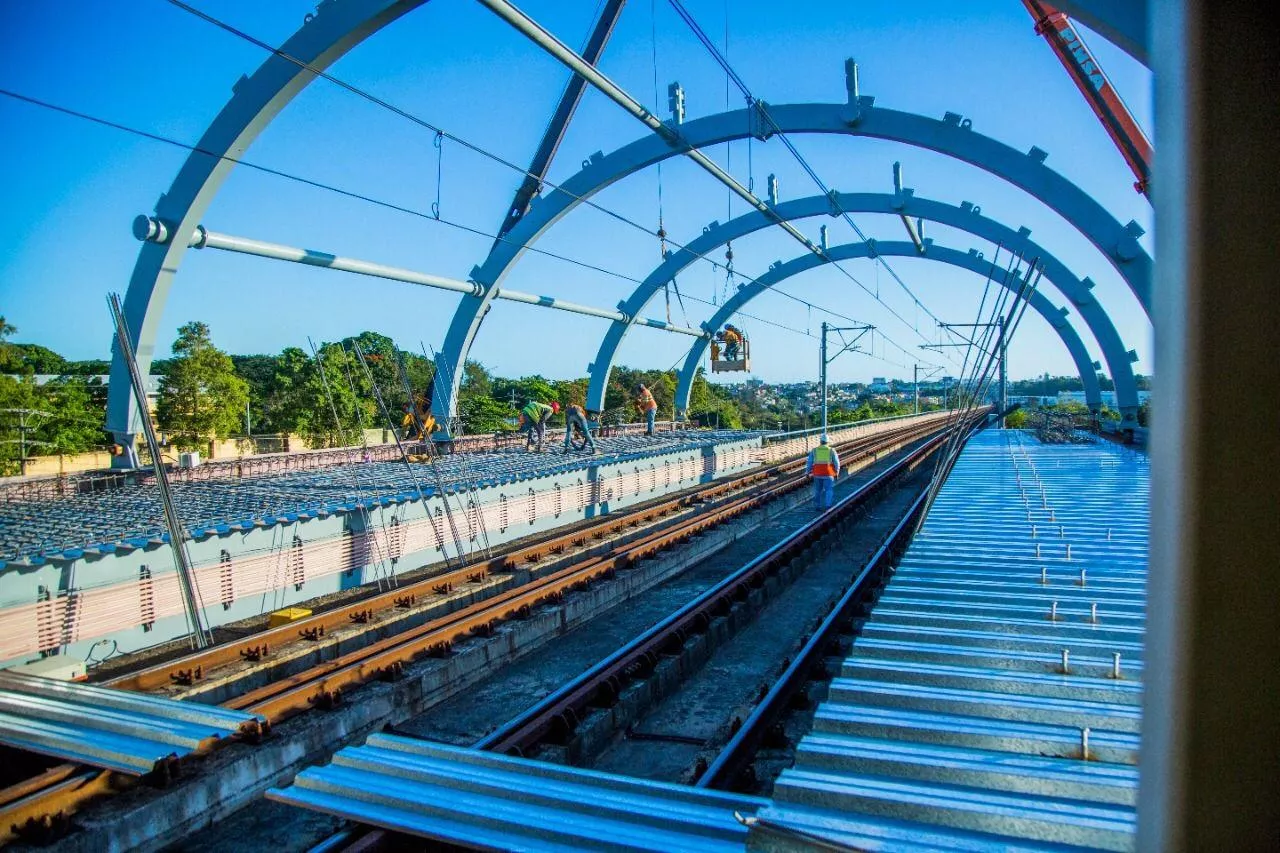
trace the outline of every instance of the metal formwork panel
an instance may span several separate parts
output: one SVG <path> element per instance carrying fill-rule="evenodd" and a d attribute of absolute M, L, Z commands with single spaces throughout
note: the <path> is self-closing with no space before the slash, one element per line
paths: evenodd
<path fill-rule="evenodd" d="M 249 713 L 104 688 L 0 671 L 0 743 L 11 747 L 128 774 L 141 775 L 161 769 L 166 762 L 209 750 L 222 738 L 259 736 L 266 730 L 266 719 Z"/>
<path fill-rule="evenodd" d="M 266 792 L 269 799 L 425 838 L 484 849 L 555 850 L 718 851 L 743 850 L 747 828 L 734 817 L 735 813 L 752 814 L 766 803 L 758 798 L 690 789 L 685 786 L 628 778 L 389 735 L 372 735 L 364 745 L 338 751 L 330 765 L 301 771 L 289 787 Z"/>
<path fill-rule="evenodd" d="M 1144 456 L 1109 443 L 1042 444 L 1027 434 L 1013 430 L 981 432 L 969 442 L 859 635 L 797 751 L 796 765 L 778 777 L 772 806 L 759 813 L 766 825 L 790 826 L 840 841 L 909 850 L 926 837 L 934 847 L 977 850 L 1032 849 L 1066 845 L 1122 850 L 1133 848 L 1141 709 L 1147 566 L 1148 464 Z"/>

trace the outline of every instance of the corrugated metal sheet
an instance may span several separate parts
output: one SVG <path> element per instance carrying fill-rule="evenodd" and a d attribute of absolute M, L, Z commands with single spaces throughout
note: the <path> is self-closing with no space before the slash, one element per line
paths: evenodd
<path fill-rule="evenodd" d="M 778 778 L 772 807 L 761 810 L 750 846 L 761 849 L 790 849 L 789 831 L 804 831 L 862 849 L 1060 849 L 1059 845 L 1125 850 L 1132 848 L 1141 708 L 1149 469 L 1145 457 L 1108 443 L 1042 445 L 1025 433 L 988 431 L 971 440 L 860 635 L 798 751 L 796 765 Z"/>
<path fill-rule="evenodd" d="M 549 851 L 592 850 L 684 851 L 743 850 L 748 830 L 734 818 L 734 811 L 750 815 L 767 802 L 758 798 L 694 790 L 684 786 L 640 780 L 387 735 L 372 735 L 364 746 L 342 749 L 328 766 L 304 770 L 288 788 L 267 791 L 270 799 L 429 839 L 483 848 Z"/>
<path fill-rule="evenodd" d="M 255 715 L 216 707 L 0 671 L 0 743 L 12 747 L 128 774 L 141 775 L 160 769 L 168 762 L 208 750 L 221 739 L 233 737 L 255 738 L 265 730 L 268 721 Z"/>

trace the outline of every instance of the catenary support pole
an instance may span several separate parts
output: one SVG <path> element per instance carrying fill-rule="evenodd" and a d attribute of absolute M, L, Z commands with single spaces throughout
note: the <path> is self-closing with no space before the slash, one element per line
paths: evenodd
<path fill-rule="evenodd" d="M 827 336 L 828 324 L 824 321 L 821 326 L 820 363 L 821 409 L 821 424 L 823 433 L 827 433 L 828 423 L 828 400 L 827 377 Z"/>

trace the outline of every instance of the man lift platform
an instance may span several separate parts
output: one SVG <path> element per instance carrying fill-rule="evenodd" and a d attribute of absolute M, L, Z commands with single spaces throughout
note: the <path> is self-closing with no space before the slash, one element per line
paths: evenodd
<path fill-rule="evenodd" d="M 711 345 L 711 364 L 713 373 L 724 372 L 750 372 L 750 350 L 749 341 L 744 333 L 731 324 L 726 324 L 725 329 L 716 333 Z"/>

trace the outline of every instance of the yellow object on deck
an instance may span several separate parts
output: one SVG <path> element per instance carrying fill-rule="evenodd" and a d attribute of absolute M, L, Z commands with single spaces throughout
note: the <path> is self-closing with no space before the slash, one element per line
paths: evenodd
<path fill-rule="evenodd" d="M 296 607 L 291 607 L 280 610 L 271 613 L 269 619 L 269 627 L 274 628 L 311 616 L 313 612 L 309 609 Z"/>

